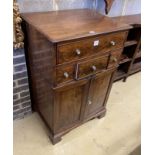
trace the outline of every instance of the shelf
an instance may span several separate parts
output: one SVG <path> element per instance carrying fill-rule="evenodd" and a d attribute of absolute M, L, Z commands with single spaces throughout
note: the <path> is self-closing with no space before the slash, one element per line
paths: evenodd
<path fill-rule="evenodd" d="M 127 56 L 128 58 L 132 59 L 135 53 L 137 46 L 138 45 L 134 45 L 132 46 L 128 46 L 124 47 L 123 55 Z"/>
<path fill-rule="evenodd" d="M 138 42 L 136 40 L 132 40 L 130 41 L 126 41 L 124 47 L 126 47 L 137 44 Z"/>
<path fill-rule="evenodd" d="M 128 56 L 124 54 L 123 54 L 120 59 L 119 65 L 120 64 L 121 64 L 131 61 L 131 58 L 128 58 Z"/>
<path fill-rule="evenodd" d="M 135 59 L 142 57 L 141 56 L 141 52 L 138 52 L 135 57 Z"/>
<path fill-rule="evenodd" d="M 133 65 L 131 69 L 129 74 L 132 74 L 137 72 L 141 70 L 141 62 L 140 62 L 133 64 Z"/>
<path fill-rule="evenodd" d="M 114 81 L 120 80 L 121 79 L 125 77 L 126 75 L 126 73 L 121 70 L 117 70 L 116 74 L 115 75 Z"/>
<path fill-rule="evenodd" d="M 141 71 L 141 68 L 137 68 L 137 69 L 130 71 L 129 75 L 132 75 L 133 74 Z"/>
<path fill-rule="evenodd" d="M 119 63 L 120 65 L 127 62 L 131 61 L 131 59 L 129 58 L 128 58 L 121 60 Z"/>
<path fill-rule="evenodd" d="M 141 28 L 140 27 L 137 27 L 137 28 L 136 27 L 132 29 L 129 30 L 129 32 L 128 32 L 127 41 L 131 41 L 129 44 L 130 47 L 130 43 L 132 44 L 133 43 L 134 44 L 134 43 L 137 43 L 137 42 L 140 39 L 140 36 L 141 36 Z M 135 40 L 136 42 L 134 42 Z M 133 41 L 133 42 L 132 41 Z"/>
<path fill-rule="evenodd" d="M 134 70 L 129 73 L 129 75 L 131 75 L 141 71 L 141 68 Z"/>

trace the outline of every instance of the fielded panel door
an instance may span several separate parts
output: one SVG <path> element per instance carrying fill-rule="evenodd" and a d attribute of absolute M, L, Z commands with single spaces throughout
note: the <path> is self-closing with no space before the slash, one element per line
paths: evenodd
<path fill-rule="evenodd" d="M 56 90 L 55 91 L 54 112 L 54 129 L 59 132 L 64 130 L 68 128 L 71 128 L 82 121 L 82 116 L 84 109 L 83 109 L 85 104 L 86 104 L 88 89 L 88 81 L 86 80 L 84 80 L 73 84 L 67 85 L 63 87 Z"/>
<path fill-rule="evenodd" d="M 91 82 L 89 90 L 89 94 L 88 96 L 87 103 L 85 111 L 85 118 L 90 117 L 92 115 L 93 115 L 98 112 L 104 110 L 105 106 L 106 99 L 108 96 L 108 94 L 111 88 L 112 80 L 114 71 L 108 71 L 110 72 L 102 73 L 101 73 L 95 77 L 91 79 Z"/>

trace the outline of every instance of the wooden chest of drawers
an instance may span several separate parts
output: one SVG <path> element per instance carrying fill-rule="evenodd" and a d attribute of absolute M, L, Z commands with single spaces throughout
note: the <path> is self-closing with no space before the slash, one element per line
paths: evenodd
<path fill-rule="evenodd" d="M 127 34 L 131 26 L 114 22 L 109 18 L 101 15 L 94 11 L 87 9 L 80 10 L 74 10 L 39 13 L 33 13 L 21 14 L 24 20 L 23 27 L 27 39 L 25 43 L 27 60 L 31 90 L 32 103 L 35 110 L 39 112 L 44 121 L 49 128 L 50 133 L 50 137 L 53 143 L 54 144 L 61 140 L 62 135 L 63 135 L 72 129 L 89 120 L 96 117 L 100 118 L 104 116 L 106 111 L 106 104 L 112 85 L 114 72 L 117 68 Z"/>

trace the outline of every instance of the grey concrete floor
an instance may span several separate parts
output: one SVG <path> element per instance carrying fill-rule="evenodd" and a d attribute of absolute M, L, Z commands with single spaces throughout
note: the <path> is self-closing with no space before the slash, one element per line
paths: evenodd
<path fill-rule="evenodd" d="M 130 76 L 126 82 L 119 81 L 114 84 L 111 91 L 107 106 L 107 114 L 104 118 L 100 119 L 96 119 L 92 120 L 73 130 L 67 134 L 63 137 L 61 142 L 53 146 L 50 141 L 48 137 L 46 128 L 40 117 L 35 113 L 23 119 L 14 121 L 14 155 L 140 155 L 140 88 L 140 81 L 141 74 L 137 72 L 137 74 Z"/>

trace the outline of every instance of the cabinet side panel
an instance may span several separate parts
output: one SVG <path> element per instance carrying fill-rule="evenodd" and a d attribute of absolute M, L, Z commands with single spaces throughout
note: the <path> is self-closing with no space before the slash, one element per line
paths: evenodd
<path fill-rule="evenodd" d="M 53 96 L 51 87 L 54 77 L 52 74 L 53 69 L 52 68 L 55 64 L 55 49 L 53 45 L 42 35 L 31 26 L 26 24 L 27 38 L 26 36 L 27 40 L 26 47 L 27 45 L 26 55 L 28 68 L 31 92 L 32 102 L 34 109 L 38 111 L 41 115 L 48 126 L 52 129 L 52 118 L 53 100 Z M 51 83 L 47 83 L 47 79 L 50 79 Z"/>

